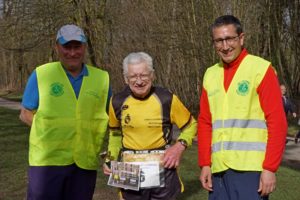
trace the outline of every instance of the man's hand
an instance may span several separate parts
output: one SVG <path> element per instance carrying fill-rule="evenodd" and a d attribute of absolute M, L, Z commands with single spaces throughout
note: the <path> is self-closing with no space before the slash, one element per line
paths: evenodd
<path fill-rule="evenodd" d="M 166 149 L 164 157 L 163 162 L 165 168 L 175 168 L 179 166 L 181 157 L 183 152 L 184 152 L 185 148 L 181 143 L 177 142 L 171 147 L 167 149 Z"/>
<path fill-rule="evenodd" d="M 105 163 L 103 163 L 102 170 L 103 168 L 103 173 L 106 175 L 110 175 L 112 172 L 109 166 Z"/>
<path fill-rule="evenodd" d="M 200 176 L 199 178 L 203 188 L 207 190 L 208 191 L 213 191 L 212 186 L 212 179 L 211 168 L 209 166 L 206 166 L 202 167 Z"/>
<path fill-rule="evenodd" d="M 261 196 L 265 196 L 268 195 L 275 190 L 276 184 L 276 178 L 275 173 L 267 170 L 263 170 L 261 174 L 259 187 L 258 192 L 261 193 Z"/>

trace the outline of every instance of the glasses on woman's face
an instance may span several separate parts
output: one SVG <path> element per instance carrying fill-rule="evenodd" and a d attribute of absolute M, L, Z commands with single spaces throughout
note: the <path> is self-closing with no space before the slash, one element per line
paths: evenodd
<path fill-rule="evenodd" d="M 215 46 L 217 47 L 221 47 L 224 43 L 225 42 L 227 43 L 225 44 L 231 45 L 235 43 L 237 40 L 238 42 L 239 36 L 238 34 L 237 36 L 235 36 L 223 38 L 214 39 L 213 41 Z"/>
<path fill-rule="evenodd" d="M 149 81 L 150 79 L 151 73 L 146 73 L 148 74 L 144 73 L 146 74 L 141 74 L 137 75 L 137 74 L 129 76 L 127 76 L 127 77 L 130 82 L 135 82 L 139 79 L 142 81 Z"/>

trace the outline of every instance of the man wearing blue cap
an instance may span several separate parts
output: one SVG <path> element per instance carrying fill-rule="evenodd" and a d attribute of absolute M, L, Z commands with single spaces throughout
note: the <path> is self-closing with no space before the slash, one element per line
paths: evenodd
<path fill-rule="evenodd" d="M 65 25 L 60 28 L 57 34 L 55 48 L 60 61 L 45 64 L 36 68 L 29 78 L 23 96 L 20 119 L 31 127 L 29 143 L 29 165 L 28 178 L 29 178 L 27 199 L 32 200 L 85 200 L 92 199 L 94 191 L 96 179 L 96 170 L 98 167 L 98 157 L 99 153 L 107 127 L 108 119 L 106 110 L 111 94 L 108 72 L 104 71 L 83 63 L 86 50 L 86 44 L 87 40 L 82 29 L 74 25 Z"/>

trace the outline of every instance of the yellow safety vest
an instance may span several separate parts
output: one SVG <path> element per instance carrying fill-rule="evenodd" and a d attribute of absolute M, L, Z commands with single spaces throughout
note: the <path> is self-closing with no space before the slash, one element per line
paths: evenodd
<path fill-rule="evenodd" d="M 221 62 L 207 69 L 204 78 L 204 87 L 207 92 L 210 110 L 212 117 L 212 145 L 211 149 L 212 153 L 212 172 L 214 173 L 223 171 L 229 168 L 232 169 L 246 171 L 261 171 L 266 149 L 267 135 L 267 128 L 263 111 L 260 105 L 259 97 L 256 91 L 264 76 L 270 64 L 270 62 L 258 57 L 251 55 L 247 55 L 239 66 L 226 93 L 224 87 L 224 70 Z"/>
<path fill-rule="evenodd" d="M 69 80 L 60 62 L 44 64 L 36 69 L 39 94 L 39 106 L 34 116 L 30 136 L 29 159 L 30 166 L 62 166 L 71 164 L 75 162 L 78 167 L 85 169 L 94 170 L 99 167 L 98 155 L 102 145 L 108 122 L 108 116 L 106 112 L 106 105 L 108 96 L 109 82 L 109 77 L 107 72 L 87 65 L 88 76 L 84 76 L 78 99 L 76 98 L 75 93 Z"/>

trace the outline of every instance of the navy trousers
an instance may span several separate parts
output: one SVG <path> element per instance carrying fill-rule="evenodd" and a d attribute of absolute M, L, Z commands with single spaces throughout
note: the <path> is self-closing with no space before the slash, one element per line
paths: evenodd
<path fill-rule="evenodd" d="M 212 180 L 213 184 L 213 191 L 209 193 L 209 200 L 268 200 L 268 196 L 261 197 L 257 191 L 259 187 L 260 176 L 261 172 L 253 172 L 249 171 L 243 172 L 229 169 L 224 172 L 213 174 Z"/>
<path fill-rule="evenodd" d="M 93 196 L 96 181 L 97 171 L 95 170 L 85 170 L 78 167 L 74 164 L 66 166 L 37 166 L 39 167 L 31 166 L 29 168 L 28 175 L 29 181 L 28 185 L 27 200 L 87 200 L 91 200 Z"/>

